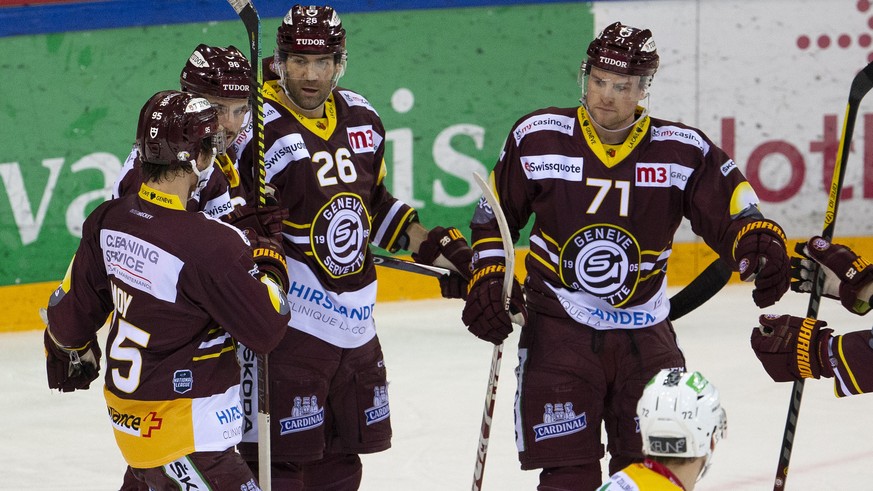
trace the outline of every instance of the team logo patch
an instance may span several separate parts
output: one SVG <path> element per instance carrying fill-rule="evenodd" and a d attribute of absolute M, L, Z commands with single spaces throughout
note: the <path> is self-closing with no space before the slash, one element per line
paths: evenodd
<path fill-rule="evenodd" d="M 340 193 L 332 197 L 317 214 L 311 226 L 310 241 L 315 258 L 326 272 L 334 279 L 357 273 L 363 268 L 370 231 L 369 215 L 361 197 L 351 193 Z"/>
<path fill-rule="evenodd" d="M 193 373 L 189 370 L 175 370 L 173 378 L 173 384 L 174 392 L 181 394 L 188 392 L 193 388 Z"/>
<path fill-rule="evenodd" d="M 543 416 L 543 423 L 533 426 L 536 442 L 543 440 L 565 436 L 579 432 L 587 428 L 587 414 L 583 412 L 577 415 L 573 409 L 573 402 L 568 402 L 552 404 L 550 403 L 545 404 Z"/>
<path fill-rule="evenodd" d="M 377 423 L 386 419 L 390 416 L 390 411 L 386 386 L 383 385 L 374 387 L 373 407 L 369 408 L 364 411 L 366 419 L 366 425 L 368 426 Z"/>
<path fill-rule="evenodd" d="M 638 243 L 633 236 L 621 228 L 607 224 L 595 224 L 577 231 L 562 247 L 560 258 L 560 274 L 563 283 L 574 289 L 584 291 L 601 299 L 614 306 L 620 306 L 631 296 L 639 279 L 640 263 L 640 252 Z"/>
<path fill-rule="evenodd" d="M 294 397 L 294 405 L 292 409 L 291 417 L 286 418 L 279 420 L 280 435 L 284 435 L 309 430 L 321 426 L 324 421 L 324 408 L 317 405 L 317 395 L 313 395 L 305 397 L 298 396 Z"/>

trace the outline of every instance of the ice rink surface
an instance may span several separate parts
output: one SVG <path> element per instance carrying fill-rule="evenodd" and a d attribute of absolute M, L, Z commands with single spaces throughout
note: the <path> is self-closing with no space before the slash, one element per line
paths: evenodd
<path fill-rule="evenodd" d="M 493 345 L 471 336 L 460 322 L 461 302 L 444 300 L 378 304 L 376 311 L 378 330 L 385 351 L 394 438 L 390 451 L 364 457 L 363 490 L 380 491 L 470 490 Z M 46 388 L 41 332 L 0 333 L 0 393 L 5 401 L 0 418 L 0 489 L 61 490 L 117 490 L 125 465 L 115 445 L 99 387 L 64 395 Z M 729 285 L 711 302 L 674 323 L 690 369 L 699 370 L 719 388 L 728 416 L 728 438 L 717 447 L 711 470 L 696 489 L 714 491 L 768 490 L 772 488 L 792 384 L 771 383 L 749 346 L 749 334 L 760 312 L 751 301 L 751 285 Z M 806 382 L 787 487 L 790 491 L 873 489 L 873 431 L 869 423 L 873 396 L 836 399 L 830 380 Z M 483 488 L 487 490 L 534 490 L 538 473 L 519 470 L 513 434 L 512 405 L 516 383 L 514 376 L 518 331 L 506 341 Z M 859 317 L 844 312 L 837 302 L 826 300 L 819 314 L 838 333 L 870 328 L 873 316 Z M 804 315 L 809 298 L 789 291 L 783 300 L 765 312 Z"/>

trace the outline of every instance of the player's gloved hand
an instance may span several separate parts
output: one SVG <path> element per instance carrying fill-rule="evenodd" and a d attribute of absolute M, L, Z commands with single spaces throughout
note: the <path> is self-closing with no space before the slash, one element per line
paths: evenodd
<path fill-rule="evenodd" d="M 102 354 L 95 334 L 91 340 L 82 347 L 74 348 L 61 347 L 52 339 L 48 326 L 44 332 L 44 340 L 46 359 L 46 370 L 49 389 L 58 389 L 63 392 L 69 392 L 88 389 L 90 385 L 99 375 L 99 365 Z"/>
<path fill-rule="evenodd" d="M 445 267 L 455 272 L 439 278 L 442 296 L 446 298 L 467 298 L 467 287 L 472 276 L 471 265 L 473 253 L 466 240 L 458 229 L 453 227 L 445 228 L 438 226 L 429 231 L 426 239 L 421 244 L 418 251 L 412 254 L 413 260 L 418 263 Z"/>
<path fill-rule="evenodd" d="M 503 281 L 505 266 L 498 264 L 492 264 L 478 269 L 474 274 L 470 284 L 465 306 L 462 315 L 462 319 L 470 332 L 482 339 L 493 343 L 497 345 L 502 343 L 512 331 L 512 323 L 509 315 L 504 308 L 503 299 Z M 522 324 L 527 320 L 527 313 L 521 288 L 517 280 L 513 279 L 513 283 L 510 299 L 510 313 L 522 315 Z"/>
<path fill-rule="evenodd" d="M 803 293 L 810 293 L 813 289 L 818 266 L 821 265 L 825 278 L 822 296 L 839 300 L 846 309 L 858 315 L 863 315 L 871 310 L 871 296 L 873 296 L 873 266 L 863 258 L 845 246 L 829 242 L 820 236 L 814 236 L 807 242 L 799 242 L 794 249 L 801 257 L 792 257 L 790 262 L 792 279 L 791 290 Z"/>
<path fill-rule="evenodd" d="M 785 235 L 780 226 L 771 220 L 763 219 L 746 224 L 737 235 L 733 250 L 733 255 L 739 267 L 740 279 L 747 282 L 754 281 L 755 285 L 752 296 L 756 305 L 762 308 L 772 305 L 782 297 L 789 287 L 790 277 Z"/>
<path fill-rule="evenodd" d="M 277 237 L 281 234 L 283 223 L 289 216 L 288 209 L 278 206 L 275 186 L 267 182 L 265 195 L 266 207 L 257 207 L 250 203 L 235 207 L 226 217 L 225 221 L 241 230 L 248 228 L 254 229 L 259 236 Z"/>
<path fill-rule="evenodd" d="M 828 342 L 831 337 L 832 329 L 821 329 L 828 324 L 823 321 L 786 315 L 768 315 L 759 316 L 760 327 L 754 328 L 751 335 L 751 346 L 764 368 L 775 382 L 798 381 L 804 378 L 831 378 L 834 373 L 828 357 Z"/>
<path fill-rule="evenodd" d="M 281 288 L 284 293 L 287 293 L 290 283 L 284 249 L 280 239 L 272 237 L 258 236 L 254 229 L 248 228 L 243 231 L 251 244 L 252 248 L 253 259 L 259 270 L 270 278 Z"/>

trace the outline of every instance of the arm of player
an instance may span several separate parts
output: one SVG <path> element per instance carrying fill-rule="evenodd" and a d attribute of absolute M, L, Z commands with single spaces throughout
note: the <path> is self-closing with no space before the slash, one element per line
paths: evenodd
<path fill-rule="evenodd" d="M 869 330 L 853 332 L 835 337 L 831 329 L 823 329 L 828 324 L 823 321 L 786 315 L 763 315 L 759 317 L 760 327 L 752 329 L 751 346 L 767 372 L 773 380 L 779 382 L 800 380 L 804 378 L 835 378 L 835 392 L 838 397 L 873 392 L 873 351 L 871 347 L 873 336 Z"/>
<path fill-rule="evenodd" d="M 807 242 L 799 242 L 794 250 L 801 255 L 790 258 L 792 280 L 791 289 L 797 292 L 808 293 L 812 291 L 818 268 L 820 264 L 825 277 L 822 296 L 839 300 L 846 309 L 858 315 L 863 315 L 871 310 L 871 297 L 873 297 L 873 265 L 846 246 L 830 242 L 819 236 L 814 236 Z"/>

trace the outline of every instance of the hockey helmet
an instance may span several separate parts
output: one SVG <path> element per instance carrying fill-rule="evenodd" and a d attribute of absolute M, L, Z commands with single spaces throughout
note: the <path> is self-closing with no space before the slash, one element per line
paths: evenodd
<path fill-rule="evenodd" d="M 141 109 L 137 131 L 136 144 L 142 161 L 153 164 L 168 165 L 186 164 L 196 160 L 201 151 L 223 151 L 222 144 L 223 134 L 219 131 L 218 116 L 216 111 L 206 99 L 187 93 L 176 91 L 161 91 L 152 96 Z"/>
<path fill-rule="evenodd" d="M 653 76 L 659 67 L 659 58 L 654 40 L 651 31 L 647 29 L 642 30 L 616 22 L 604 28 L 589 45 L 587 51 L 587 62 L 583 65 L 589 73 L 592 66 L 612 72 L 637 76 Z"/>
<path fill-rule="evenodd" d="M 189 91 L 197 94 L 236 99 L 246 99 L 250 96 L 251 70 L 250 63 L 236 47 L 230 45 L 226 48 L 209 46 L 201 43 L 195 49 L 186 63 L 180 75 L 180 83 L 183 91 Z"/>
<path fill-rule="evenodd" d="M 698 372 L 687 372 L 677 369 L 662 369 L 646 386 L 637 406 L 640 429 L 642 436 L 644 454 L 651 456 L 695 458 L 706 457 L 704 466 L 699 477 L 705 472 L 709 465 L 712 453 L 711 439 L 714 435 L 717 442 L 725 437 L 727 424 L 726 414 L 720 403 L 718 390 Z"/>
<path fill-rule="evenodd" d="M 336 11 L 331 6 L 302 6 L 298 4 L 292 7 L 285 16 L 277 31 L 277 53 L 286 57 L 289 53 L 312 54 L 334 54 L 341 57 L 345 57 L 345 46 L 346 32 Z"/>

